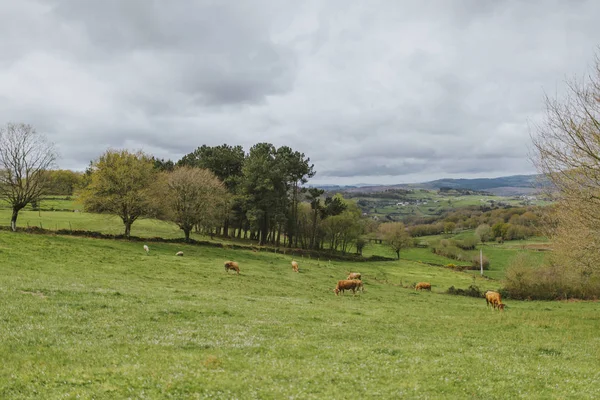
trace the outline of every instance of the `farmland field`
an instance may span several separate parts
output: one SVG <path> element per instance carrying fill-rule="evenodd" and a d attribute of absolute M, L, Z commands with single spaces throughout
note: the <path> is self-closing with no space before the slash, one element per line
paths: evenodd
<path fill-rule="evenodd" d="M 497 289 L 501 283 L 411 261 L 348 263 L 300 259 L 300 273 L 293 273 L 288 255 L 189 245 L 152 243 L 148 256 L 137 242 L 4 232 L 0 232 L 0 357 L 0 398 L 259 398 L 263 399 L 294 398 L 599 398 L 600 314 L 597 302 L 521 302 L 508 300 L 505 313 L 488 310 L 483 299 L 442 294 L 450 286 L 465 288 L 473 283 L 484 289 Z M 362 272 L 366 292 L 335 297 L 331 289 L 350 271 Z M 421 280 L 432 282 L 433 292 L 416 292 L 406 286 Z M 223 260 L 238 260 L 241 270 L 240 276 L 224 272 Z M 174 256 L 181 249 L 185 257 Z"/>

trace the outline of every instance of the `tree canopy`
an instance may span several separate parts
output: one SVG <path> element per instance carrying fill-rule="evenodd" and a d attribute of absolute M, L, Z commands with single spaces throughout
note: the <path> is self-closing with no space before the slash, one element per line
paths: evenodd
<path fill-rule="evenodd" d="M 152 196 L 152 186 L 155 182 L 157 172 L 154 168 L 152 158 L 141 152 L 131 153 L 126 150 L 109 150 L 92 163 L 91 168 L 90 182 L 82 191 L 80 198 L 86 211 L 119 215 L 125 227 L 125 235 L 129 238 L 132 224 L 140 217 L 147 217 L 156 215 L 156 210 Z"/>

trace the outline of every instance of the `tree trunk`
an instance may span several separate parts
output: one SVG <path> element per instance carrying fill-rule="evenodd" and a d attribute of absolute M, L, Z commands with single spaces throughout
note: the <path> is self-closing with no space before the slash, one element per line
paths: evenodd
<path fill-rule="evenodd" d="M 228 237 L 229 235 L 229 218 L 225 218 L 223 225 L 223 236 Z"/>
<path fill-rule="evenodd" d="M 400 250 L 396 250 L 397 257 L 398 261 L 400 258 Z"/>
<path fill-rule="evenodd" d="M 267 238 L 269 230 L 268 229 L 268 216 L 265 212 L 263 219 L 261 228 L 259 245 L 263 245 L 267 244 Z"/>
<path fill-rule="evenodd" d="M 190 240 L 190 234 L 191 228 L 185 228 L 183 229 L 185 237 L 185 242 L 189 242 Z"/>
<path fill-rule="evenodd" d="M 16 225 L 19 209 L 15 208 L 14 207 L 12 211 L 11 224 L 11 228 L 14 233 L 16 230 Z"/>
<path fill-rule="evenodd" d="M 130 236 L 131 226 L 131 222 L 129 220 L 125 220 L 124 225 L 125 223 L 125 235 L 128 239 Z"/>

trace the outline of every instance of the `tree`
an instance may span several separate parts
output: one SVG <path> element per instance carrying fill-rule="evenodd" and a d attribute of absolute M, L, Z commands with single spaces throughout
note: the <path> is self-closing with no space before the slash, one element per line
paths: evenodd
<path fill-rule="evenodd" d="M 159 159 L 154 157 L 152 157 L 153 164 L 155 169 L 162 172 L 171 172 L 174 170 L 175 166 L 174 162 L 170 160 Z"/>
<path fill-rule="evenodd" d="M 153 188 L 157 172 L 154 168 L 152 159 L 142 152 L 132 153 L 126 150 L 109 150 L 92 163 L 91 167 L 90 184 L 83 189 L 80 198 L 84 206 L 85 211 L 118 215 L 124 223 L 125 229 L 125 236 L 129 237 L 132 225 L 138 218 L 155 216 L 157 211 L 152 198 Z"/>
<path fill-rule="evenodd" d="M 244 163 L 243 170 L 243 191 L 248 207 L 249 220 L 258 228 L 260 245 L 266 244 L 272 218 L 281 208 L 281 200 L 285 193 L 285 190 L 282 177 L 278 172 L 275 159 L 276 149 L 272 144 L 266 143 L 260 143 L 253 146 L 250 150 L 249 154 Z"/>
<path fill-rule="evenodd" d="M 55 195 L 65 195 L 72 196 L 75 190 L 82 186 L 83 180 L 83 173 L 66 170 L 50 170 L 45 173 L 47 173 L 47 193 Z"/>
<path fill-rule="evenodd" d="M 307 198 L 310 203 L 312 211 L 312 225 L 310 238 L 309 243 L 309 248 L 315 248 L 317 243 L 316 242 L 317 231 L 319 219 L 318 216 L 322 210 L 322 206 L 320 200 L 320 196 L 324 194 L 324 190 L 316 188 L 309 188 Z"/>
<path fill-rule="evenodd" d="M 12 230 L 16 232 L 16 223 L 19 211 L 29 203 L 38 200 L 44 193 L 47 187 L 48 174 L 45 172 L 54 165 L 57 155 L 53 144 L 47 141 L 46 137 L 38 132 L 30 125 L 21 123 L 17 124 L 8 123 L 5 127 L 0 128 L 0 197 L 6 200 L 12 207 L 11 226 Z"/>
<path fill-rule="evenodd" d="M 451 234 L 455 231 L 456 227 L 456 223 L 451 221 L 446 221 L 448 222 L 444 222 L 444 233 L 447 234 Z"/>
<path fill-rule="evenodd" d="M 594 69 L 587 80 L 580 81 L 574 80 L 567 82 L 567 92 L 564 98 L 554 98 L 546 97 L 546 117 L 532 136 L 535 152 L 532 157 L 539 171 L 551 183 L 545 187 L 557 198 L 558 206 L 552 208 L 550 234 L 553 244 L 553 257 L 558 264 L 574 271 L 579 271 L 586 280 L 591 274 L 600 275 L 600 59 L 597 56 Z"/>
<path fill-rule="evenodd" d="M 198 225 L 212 228 L 220 222 L 226 211 L 228 197 L 228 193 L 223 183 L 209 170 L 200 168 L 178 167 L 173 172 L 163 175 L 164 189 L 160 191 L 163 207 L 162 218 L 176 223 L 184 232 L 185 240 L 189 241 L 191 230 Z"/>
<path fill-rule="evenodd" d="M 203 145 L 185 156 L 177 162 L 177 166 L 187 166 L 207 169 L 214 173 L 219 180 L 223 183 L 231 195 L 236 196 L 239 194 L 239 188 L 242 178 L 242 169 L 245 158 L 245 154 L 241 146 L 231 146 L 223 143 L 223 145 L 212 147 Z M 224 216 L 223 227 L 223 235 L 228 236 L 229 232 L 230 215 Z M 233 198 L 233 202 L 236 204 L 235 208 L 239 210 L 243 207 L 243 202 L 238 198 Z M 235 214 L 239 216 L 244 213 L 239 212 Z"/>
<path fill-rule="evenodd" d="M 400 258 L 400 251 L 405 248 L 411 247 L 413 244 L 413 239 L 409 235 L 403 223 L 401 222 L 391 222 L 389 223 L 384 223 L 379 226 L 379 232 L 381 239 L 383 239 L 389 247 L 390 247 L 396 252 L 398 260 Z"/>
<path fill-rule="evenodd" d="M 307 180 L 315 175 L 314 165 L 310 164 L 310 158 L 305 158 L 305 154 L 293 150 L 287 146 L 282 146 L 276 150 L 276 157 L 280 172 L 284 178 L 284 182 L 289 199 L 289 206 L 287 233 L 290 248 L 294 242 L 294 239 L 297 244 L 296 234 L 298 227 L 298 216 L 299 196 L 305 189 L 301 186 L 309 181 Z"/>
<path fill-rule="evenodd" d="M 477 227 L 475 231 L 475 235 L 479 237 L 479 240 L 483 243 L 484 243 L 492 239 L 492 231 L 490 226 L 486 224 L 482 224 Z"/>

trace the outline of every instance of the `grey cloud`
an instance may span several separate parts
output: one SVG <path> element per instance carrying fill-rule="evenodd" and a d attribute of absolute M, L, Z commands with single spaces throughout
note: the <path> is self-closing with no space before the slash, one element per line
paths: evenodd
<path fill-rule="evenodd" d="M 101 62 L 113 62 L 118 70 L 135 78 L 136 69 L 143 69 L 147 66 L 136 64 L 129 65 L 127 61 L 131 54 L 141 53 L 151 69 L 158 66 L 160 78 L 169 89 L 188 94 L 192 99 L 203 105 L 213 105 L 264 102 L 265 96 L 285 93 L 293 88 L 295 69 L 295 54 L 287 47 L 273 42 L 269 35 L 269 21 L 264 19 L 258 7 L 251 7 L 249 3 L 208 2 L 204 1 L 186 2 L 149 2 L 144 0 L 88 2 L 73 0 L 65 0 L 55 3 L 54 15 L 79 28 L 82 34 L 87 35 L 92 53 L 104 55 Z M 150 86 L 155 83 L 147 80 L 145 84 Z"/>
<path fill-rule="evenodd" d="M 535 171 L 527 159 L 530 124 L 543 116 L 543 92 L 562 94 L 564 77 L 583 76 L 590 66 L 600 35 L 600 4 L 592 0 L 572 2 L 554 0 L 486 2 L 475 0 L 441 1 L 356 1 L 304 2 L 253 0 L 245 2 L 113 0 L 101 1 L 58 0 L 25 0 L 0 4 L 0 35 L 11 40 L 0 41 L 0 123 L 26 121 L 48 135 L 62 153 L 61 166 L 82 169 L 108 147 L 141 149 L 159 157 L 176 159 L 202 145 L 241 144 L 246 148 L 263 141 L 292 147 L 310 157 L 318 173 L 313 182 L 362 181 L 392 183 L 450 176 L 494 176 Z"/>

